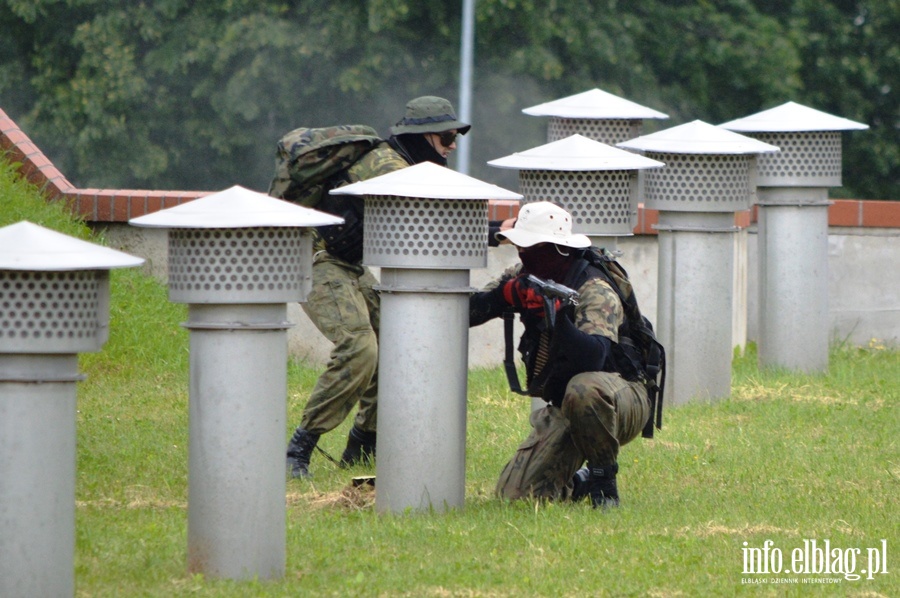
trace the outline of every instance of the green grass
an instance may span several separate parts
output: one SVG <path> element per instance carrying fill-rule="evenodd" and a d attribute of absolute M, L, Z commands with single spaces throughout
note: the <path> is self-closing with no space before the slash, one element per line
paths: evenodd
<path fill-rule="evenodd" d="M 832 351 L 830 373 L 820 376 L 757 372 L 752 351 L 736 360 L 733 398 L 713 404 L 691 404 L 665 411 L 665 429 L 653 440 L 637 440 L 622 449 L 620 482 L 623 504 L 617 511 L 599 513 L 586 505 L 499 501 L 491 496 L 497 473 L 526 432 L 528 401 L 507 391 L 502 370 L 472 371 L 469 386 L 466 502 L 463 509 L 441 514 L 378 515 L 370 504 L 348 504 L 337 499 L 352 477 L 372 469 L 340 470 L 318 454 L 313 460 L 314 482 L 288 482 L 287 571 L 284 580 L 264 583 L 211 580 L 186 574 L 187 391 L 183 376 L 147 372 L 115 386 L 109 376 L 90 377 L 80 387 L 78 434 L 77 586 L 79 595 L 325 596 L 426 596 L 731 595 L 749 591 L 775 595 L 809 593 L 810 586 L 742 586 L 742 542 L 757 548 L 770 539 L 786 554 L 813 538 L 843 549 L 876 547 L 886 538 L 890 555 L 900 539 L 896 504 L 900 475 L 900 449 L 897 445 L 900 352 L 846 347 Z M 893 596 L 900 590 L 892 564 L 887 575 L 821 588 L 838 595 Z M 317 371 L 294 362 L 289 369 L 289 421 L 296 423 Z M 334 456 L 342 450 L 348 423 L 322 438 L 323 448 Z"/>
<path fill-rule="evenodd" d="M 50 202 L 42 201 L 38 190 L 34 185 L 19 177 L 18 170 L 20 164 L 10 162 L 4 152 L 0 149 L 0 226 L 5 226 L 25 220 L 81 239 L 90 239 L 90 230 L 88 226 L 73 217 L 60 201 Z"/>
<path fill-rule="evenodd" d="M 163 287 L 136 269 L 114 271 L 110 340 L 100 353 L 81 356 L 81 366 L 88 379 L 78 386 L 75 577 L 77 596 L 666 596 L 795 595 L 900 596 L 896 557 L 900 528 L 896 497 L 900 494 L 900 414 L 900 352 L 873 343 L 868 347 L 835 346 L 825 376 L 758 370 L 752 347 L 735 359 L 732 397 L 714 404 L 698 403 L 665 410 L 663 431 L 653 440 L 637 440 L 621 449 L 620 508 L 605 513 L 587 505 L 499 501 L 491 495 L 497 475 L 527 431 L 529 400 L 508 392 L 501 369 L 470 371 L 469 384 L 465 507 L 448 513 L 376 514 L 369 495 L 342 495 L 351 476 L 375 471 L 365 467 L 341 471 L 317 453 L 313 461 L 314 480 L 287 482 L 287 568 L 282 581 L 248 582 L 209 579 L 186 572 L 188 387 L 187 334 L 180 325 L 186 318 L 184 307 L 169 304 Z M 829 540 L 834 547 L 867 549 L 888 540 L 888 575 L 826 586 L 776 585 L 743 585 L 743 545 L 760 548 L 767 539 L 788 556 L 807 539 Z M 316 379 L 317 369 L 290 363 L 287 440 Z M 349 420 L 319 443 L 331 455 L 341 454 Z M 26 218 L 43 224 L 58 216 L 40 214 L 47 206 L 26 193 Z M 9 223 L 5 176 L 0 162 L 1 225 Z M 64 220 L 58 229 L 82 231 L 82 225 Z"/>

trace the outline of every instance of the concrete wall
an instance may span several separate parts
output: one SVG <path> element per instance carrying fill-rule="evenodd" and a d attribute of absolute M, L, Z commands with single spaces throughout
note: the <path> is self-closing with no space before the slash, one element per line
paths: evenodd
<path fill-rule="evenodd" d="M 842 228 L 832 227 L 829 231 L 829 324 L 832 340 L 864 345 L 874 338 L 892 345 L 900 345 L 900 277 L 897 272 L 900 261 L 900 228 Z M 735 296 L 732 336 L 735 347 L 757 339 L 758 275 L 755 226 L 735 234 Z M 653 234 L 618 238 L 618 248 L 624 253 L 619 260 L 628 271 L 643 312 L 655 323 L 657 300 L 657 239 Z M 113 224 L 101 228 L 111 246 L 146 259 L 145 270 L 161 280 L 166 281 L 166 231 Z M 288 334 L 290 354 L 318 365 L 327 362 L 330 345 L 311 323 L 297 303 L 288 308 L 289 319 L 297 324 Z M 469 367 L 493 367 L 502 363 L 504 353 L 503 324 L 498 320 L 470 330 Z M 513 246 L 503 246 L 489 250 L 488 268 L 471 271 L 471 285 L 478 289 L 518 260 Z"/>
<path fill-rule="evenodd" d="M 828 236 L 829 314 L 829 329 L 831 342 L 847 342 L 853 345 L 866 345 L 873 339 L 895 346 L 900 345 L 900 245 L 900 230 L 893 228 L 830 227 Z M 749 229 L 751 241 L 748 245 L 749 280 L 748 289 L 748 338 L 755 341 L 758 330 L 758 264 L 756 252 L 756 228 Z"/>

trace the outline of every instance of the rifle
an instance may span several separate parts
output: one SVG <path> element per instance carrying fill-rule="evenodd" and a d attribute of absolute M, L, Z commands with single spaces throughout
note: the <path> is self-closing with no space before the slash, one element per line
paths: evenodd
<path fill-rule="evenodd" d="M 559 308 L 570 306 L 577 307 L 579 298 L 579 295 L 577 291 L 566 286 L 551 280 L 545 280 L 530 274 L 525 279 L 537 289 L 544 298 L 545 310 L 545 317 L 549 326 L 555 325 L 555 319 L 557 311 L 557 299 L 559 302 Z"/>
<path fill-rule="evenodd" d="M 555 325 L 557 310 L 570 306 L 574 307 L 578 305 L 579 295 L 577 291 L 566 286 L 550 280 L 545 280 L 529 274 L 525 279 L 542 297 L 544 301 L 544 315 L 548 331 L 552 330 Z M 551 371 L 548 367 L 544 376 L 537 375 L 528 388 L 523 390 L 519 382 L 513 351 L 513 312 L 504 312 L 504 322 L 505 350 L 504 366 L 511 391 L 519 394 L 535 396 L 537 388 L 543 384 L 545 376 Z M 538 360 L 541 364 L 540 370 L 551 358 L 549 345 L 539 350 Z"/>

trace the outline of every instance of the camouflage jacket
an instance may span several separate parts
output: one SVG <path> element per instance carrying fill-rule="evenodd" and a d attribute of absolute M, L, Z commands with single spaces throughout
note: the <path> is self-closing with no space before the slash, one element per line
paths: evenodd
<path fill-rule="evenodd" d="M 314 251 L 327 250 L 352 263 L 358 262 L 362 257 L 364 197 L 343 195 L 329 195 L 315 208 L 344 218 L 345 224 L 314 229 Z M 335 187 L 370 179 L 404 168 L 409 164 L 385 142 L 376 146 L 346 171 L 342 180 Z"/>

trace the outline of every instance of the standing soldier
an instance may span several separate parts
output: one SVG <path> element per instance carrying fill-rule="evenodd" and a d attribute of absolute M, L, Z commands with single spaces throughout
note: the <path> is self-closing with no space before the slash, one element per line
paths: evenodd
<path fill-rule="evenodd" d="M 376 442 L 379 298 L 373 287 L 379 282 L 361 262 L 363 255 L 363 198 L 327 195 L 315 208 L 344 218 L 344 224 L 317 230 L 314 239 L 313 288 L 302 308 L 319 330 L 334 345 L 326 369 L 319 378 L 305 407 L 301 420 L 287 447 L 287 463 L 292 477 L 308 477 L 311 455 L 321 435 L 338 427 L 358 402 L 359 406 L 341 461 L 343 467 L 374 458 Z M 392 136 L 385 142 L 379 143 L 343 173 L 338 186 L 369 179 L 421 162 L 430 161 L 445 166 L 458 134 L 466 134 L 471 126 L 459 121 L 450 102 L 440 97 L 424 96 L 408 101 L 405 116 L 391 130 Z"/>

